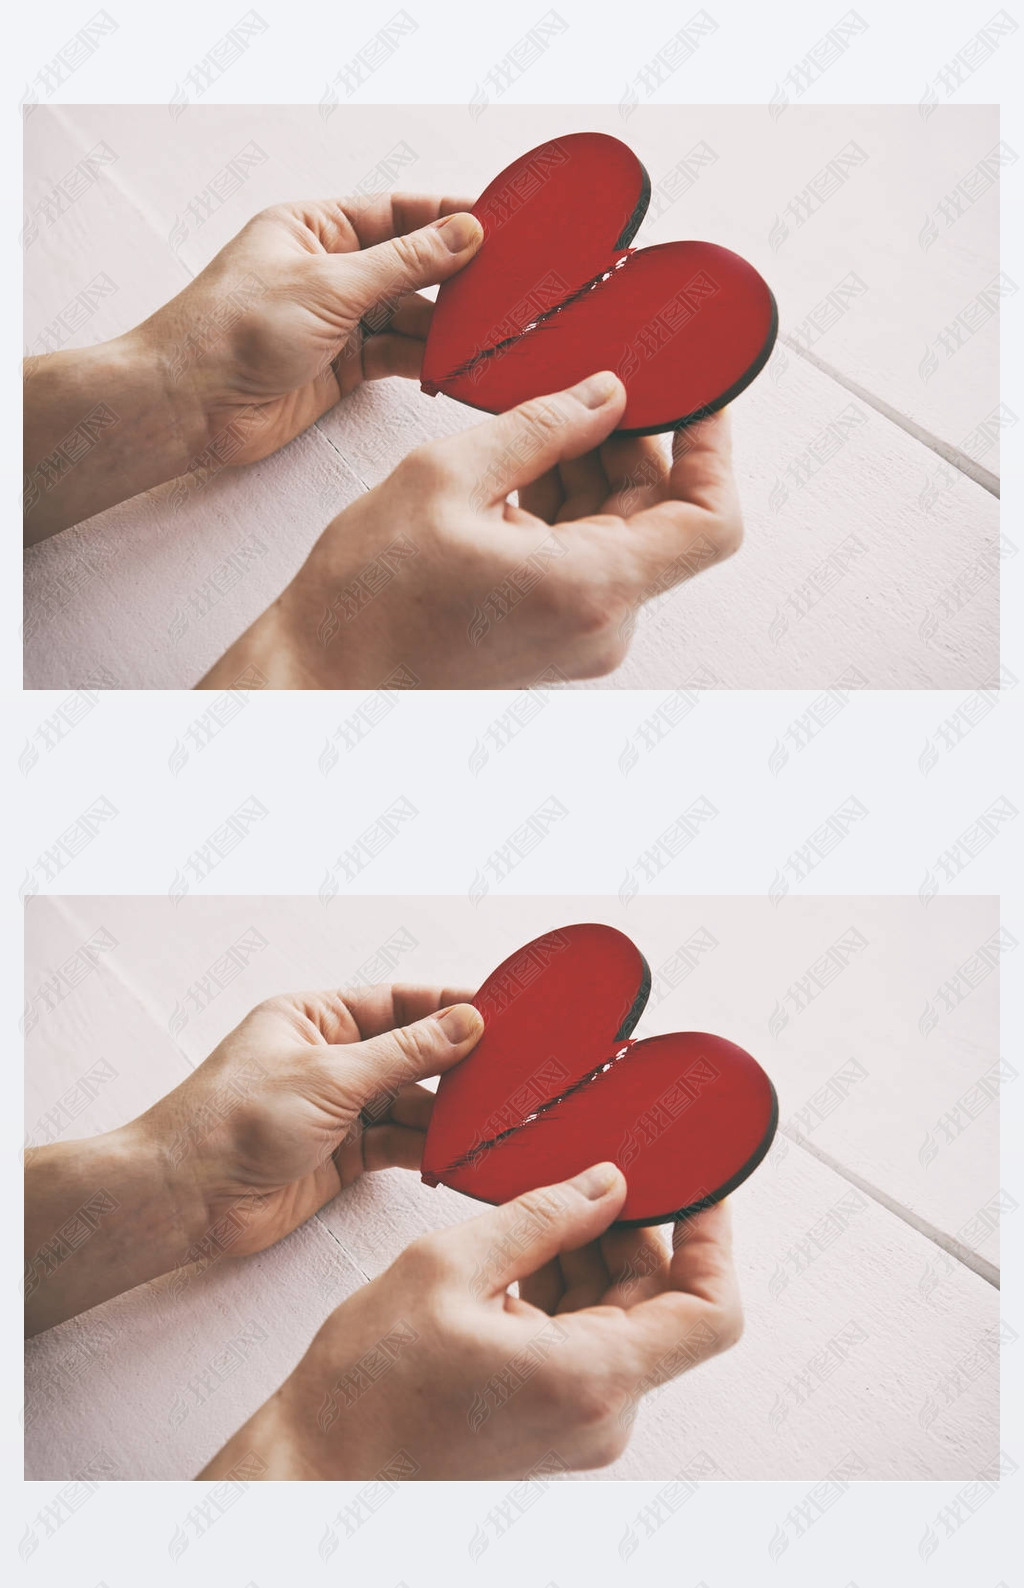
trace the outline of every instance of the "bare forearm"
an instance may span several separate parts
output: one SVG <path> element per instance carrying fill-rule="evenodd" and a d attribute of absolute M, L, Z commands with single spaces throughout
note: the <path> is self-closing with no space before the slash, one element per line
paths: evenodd
<path fill-rule="evenodd" d="M 27 1154 L 25 1201 L 26 1217 L 25 1308 L 27 1334 L 35 1334 L 185 1263 L 196 1225 L 202 1219 L 183 1181 L 176 1180 L 159 1149 L 136 1123 L 94 1138 L 30 1149 Z"/>
<path fill-rule="evenodd" d="M 24 533 L 26 545 L 38 542 L 111 506 L 182 474 L 202 446 L 202 422 L 187 388 L 170 380 L 150 336 L 142 329 L 88 349 L 63 351 L 27 360 L 25 374 L 24 478 Z"/>

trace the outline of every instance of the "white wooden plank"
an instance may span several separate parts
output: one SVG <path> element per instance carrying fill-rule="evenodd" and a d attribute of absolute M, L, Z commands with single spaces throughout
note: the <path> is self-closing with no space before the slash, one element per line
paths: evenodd
<path fill-rule="evenodd" d="M 269 460 L 236 472 L 224 470 L 184 493 L 176 481 L 121 505 L 26 551 L 25 685 L 29 688 L 191 688 L 281 590 L 298 569 L 326 522 L 361 493 L 361 485 L 314 426 Z"/>
<path fill-rule="evenodd" d="M 34 1032 L 40 1108 L 66 1089 L 65 1043 L 74 1039 L 77 1060 L 107 1040 L 115 1060 L 129 1054 L 158 1093 L 260 997 L 285 987 L 343 980 L 366 967 L 389 937 L 407 944 L 393 979 L 479 979 L 510 947 L 564 919 L 606 919 L 631 929 L 652 960 L 656 1002 L 645 1027 L 668 1029 L 682 1005 L 698 1027 L 731 1011 L 729 1034 L 762 1046 L 767 993 L 785 988 L 832 934 L 859 922 L 869 947 L 798 1017 L 809 1038 L 793 1046 L 778 1076 L 784 1097 L 797 1080 L 810 1092 L 828 1010 L 847 1047 L 857 1042 L 858 1007 L 868 1005 L 867 1040 L 875 1040 L 888 1007 L 897 1022 L 947 962 L 993 923 L 991 902 L 951 900 L 913 932 L 915 901 L 792 900 L 781 917 L 764 900 L 634 900 L 624 924 L 622 907 L 592 900 L 555 901 L 510 899 L 477 911 L 467 900 L 347 900 L 328 912 L 315 900 L 201 899 L 82 899 L 33 902 L 28 984 L 35 986 L 101 925 L 118 945 L 65 997 Z M 990 1465 L 997 1445 L 995 1368 L 987 1365 L 998 1315 L 995 1289 L 800 1147 L 786 1144 L 734 1198 L 748 1331 L 736 1352 L 661 1392 L 642 1411 L 628 1453 L 606 1476 L 815 1477 L 854 1449 L 869 1477 L 962 1477 Z M 286 1372 L 327 1310 L 388 1262 L 420 1231 L 478 1211 L 468 1200 L 394 1170 L 365 1179 L 280 1247 L 257 1258 L 219 1264 L 181 1289 L 171 1278 L 114 1301 L 36 1342 L 30 1359 L 28 1441 L 32 1476 L 65 1476 L 105 1452 L 121 1476 L 171 1477 L 193 1472 Z M 178 1031 L 181 1053 L 170 1041 L 166 1023 L 217 963 L 226 977 L 225 950 L 255 925 L 268 944 Z M 945 1080 L 958 1051 L 937 1026 L 938 1046 L 925 1056 Z M 677 950 L 696 934 L 703 945 L 689 974 L 668 988 L 682 963 Z M 914 1087 L 906 1083 L 879 1106 L 914 1110 Z M 988 982 L 971 997 L 983 1025 Z M 97 1102 L 92 1129 L 113 1123 Z M 845 1105 L 828 1122 L 857 1120 Z M 970 1134 L 979 1142 L 988 1125 L 979 1117 Z M 885 1160 L 891 1184 L 901 1167 Z"/>
<path fill-rule="evenodd" d="M 785 347 L 736 407 L 737 461 L 749 533 L 740 557 L 648 609 L 624 668 L 592 687 L 666 687 L 704 672 L 724 687 L 819 687 L 847 674 L 868 687 L 976 687 L 991 683 L 997 670 L 997 507 L 990 494 L 795 352 Z M 624 127 L 616 111 L 587 112 L 591 124 L 629 135 L 664 188 L 691 136 L 720 155 L 650 225 L 657 241 L 682 222 L 745 248 L 776 283 L 797 331 L 845 268 L 870 285 L 809 351 L 952 447 L 997 403 L 992 327 L 980 330 L 926 382 L 917 373 L 921 350 L 968 301 L 994 260 L 993 195 L 983 196 L 926 251 L 907 232 L 919 189 L 944 194 L 962 164 L 981 161 L 994 127 L 984 107 L 944 107 L 926 120 L 907 111 L 793 107 L 773 127 L 765 112 L 641 107 Z M 319 427 L 350 462 L 355 479 L 315 432 L 267 463 L 216 478 L 194 501 L 172 511 L 173 487 L 113 510 L 27 554 L 26 680 L 32 687 L 69 686 L 96 678 L 149 687 L 189 686 L 278 591 L 329 517 L 422 439 L 475 421 L 474 414 L 390 381 L 350 400 Z M 522 142 L 565 129 L 564 111 L 492 107 L 471 140 L 456 113 L 407 108 L 398 127 L 391 107 L 348 107 L 326 120 L 313 109 L 252 113 L 233 107 L 204 107 L 174 124 L 158 106 L 134 111 L 129 124 L 118 108 L 78 107 L 31 117 L 42 187 L 101 140 L 118 153 L 73 207 L 41 229 L 30 251 L 27 332 L 30 341 L 104 265 L 105 251 L 127 235 L 145 240 L 145 306 L 121 292 L 103 298 L 67 344 L 122 330 L 180 286 L 263 203 L 295 195 L 300 173 L 312 192 L 390 185 L 476 189 Z M 772 254 L 761 209 L 795 193 L 806 149 L 869 132 L 877 151 L 823 209 Z M 231 592 L 181 632 L 182 613 L 202 602 L 202 585 L 231 580 Z M 267 157 L 224 179 L 238 151 L 254 139 Z M 801 132 L 806 115 L 824 117 L 821 134 Z M 756 195 L 749 205 L 735 200 L 740 181 Z M 175 228 L 173 249 L 152 239 Z M 249 571 L 240 581 L 230 566 L 241 557 Z"/>
<path fill-rule="evenodd" d="M 154 1023 L 152 1006 L 133 989 L 133 955 L 104 900 L 95 901 L 95 909 L 76 910 L 76 902 L 36 896 L 29 903 L 26 919 L 26 1001 L 24 1017 L 26 1040 L 25 1125 L 27 1146 L 94 1135 L 135 1117 L 187 1076 L 190 1066 L 164 1026 Z"/>
<path fill-rule="evenodd" d="M 312 898 L 71 899 L 61 902 L 59 946 L 34 958 L 51 971 L 62 953 L 103 929 L 119 940 L 106 968 L 134 990 L 121 999 L 127 1020 L 136 1004 L 152 1013 L 172 1054 L 197 1064 L 260 998 L 299 987 L 351 985 L 378 979 L 477 985 L 498 962 L 529 938 L 571 920 L 600 919 L 632 936 L 653 966 L 653 993 L 637 1031 L 644 1036 L 672 1030 L 715 1030 L 747 1047 L 766 1065 L 778 1087 L 784 1126 L 947 1237 L 957 1239 L 990 1264 L 998 1261 L 998 1123 L 999 1069 L 998 992 L 1002 962 L 1015 953 L 1013 932 L 1001 932 L 997 899 L 935 898 L 925 909 L 916 898 L 792 898 L 779 908 L 766 897 L 670 899 L 640 895 L 627 903 L 603 898 L 496 900 L 338 897 L 328 910 Z M 97 971 L 60 1006 L 79 1011 L 71 1036 L 78 1055 L 89 1019 L 108 1026 L 103 1010 L 112 993 Z M 59 1028 L 37 1067 L 44 1076 L 59 1064 L 64 1031 Z M 36 900 L 29 911 L 44 925 L 54 914 L 52 901 Z M 53 1092 L 37 1097 L 37 1114 L 55 1101 Z M 75 1077 L 63 1071 L 53 1085 L 65 1089 Z M 144 1101 L 160 1093 L 159 1077 Z"/>
<path fill-rule="evenodd" d="M 790 106 L 774 116 L 765 106 L 640 106 L 630 107 L 493 106 L 473 123 L 462 106 L 345 106 L 325 118 L 318 107 L 203 107 L 171 124 L 163 107 L 79 107 L 63 111 L 84 150 L 103 140 L 119 157 L 102 175 L 148 200 L 181 254 L 196 269 L 237 230 L 240 212 L 296 196 L 391 187 L 474 194 L 530 144 L 585 126 L 629 141 L 648 167 L 654 188 L 650 212 L 636 245 L 702 236 L 746 253 L 776 288 L 784 333 L 936 437 L 998 472 L 998 434 L 977 431 L 998 405 L 998 318 L 976 301 L 998 277 L 998 194 L 1001 171 L 1017 157 L 1000 139 L 996 107 L 943 105 L 923 116 L 916 106 Z M 945 330 L 966 310 L 974 334 L 961 339 Z"/>
<path fill-rule="evenodd" d="M 194 1477 L 230 1436 L 280 1384 L 294 1366 L 325 1317 L 364 1281 L 329 1233 L 314 1218 L 266 1253 L 213 1263 L 203 1272 L 182 1271 L 112 1300 L 29 1341 L 26 1371 L 26 1478 L 84 1476 L 100 1451 L 109 1459 L 105 1476 L 123 1479 L 178 1479 Z"/>
<path fill-rule="evenodd" d="M 613 675 L 576 687 L 603 688 L 683 687 L 702 679 L 715 688 L 788 689 L 803 687 L 904 688 L 991 687 L 998 676 L 998 574 L 1000 558 L 998 503 L 980 484 L 948 470 L 939 489 L 933 453 L 813 368 L 782 350 L 734 409 L 734 454 L 746 529 L 744 545 L 730 561 L 651 599 L 641 612 L 627 659 Z M 359 392 L 319 423 L 366 484 L 376 484 L 396 466 L 411 445 L 478 421 L 468 410 L 458 419 L 447 399 L 426 399 L 397 382 L 384 382 Z"/>
<path fill-rule="evenodd" d="M 745 1335 L 733 1351 L 659 1391 L 643 1403 L 627 1453 L 597 1477 L 637 1478 L 653 1471 L 716 1478 L 818 1478 L 854 1454 L 866 1479 L 963 1478 L 990 1468 L 998 1454 L 998 1292 L 959 1264 L 939 1272 L 931 1244 L 798 1149 L 777 1164 L 765 1163 L 763 1186 L 752 1180 L 733 1196 L 737 1260 L 746 1318 Z"/>

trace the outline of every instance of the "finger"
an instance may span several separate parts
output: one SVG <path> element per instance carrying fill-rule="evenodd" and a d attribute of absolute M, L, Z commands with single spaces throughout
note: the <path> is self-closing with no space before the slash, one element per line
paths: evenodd
<path fill-rule="evenodd" d="M 735 493 L 732 465 L 731 419 L 727 407 L 673 433 L 672 464 L 669 483 L 672 495 L 675 499 L 702 507 L 708 512 L 719 513 L 728 508 Z"/>
<path fill-rule="evenodd" d="M 674 1289 L 719 1305 L 739 1295 L 733 1260 L 731 1210 L 727 1201 L 722 1201 L 686 1219 L 678 1221 L 673 1228 L 673 1252 L 670 1269 L 671 1282 Z"/>
<path fill-rule="evenodd" d="M 395 302 L 416 289 L 442 282 L 462 268 L 473 258 L 483 239 L 483 230 L 476 218 L 463 211 L 401 235 L 394 236 L 358 252 L 341 255 L 335 262 L 338 294 L 343 297 L 348 311 L 361 316 L 376 304 Z"/>
<path fill-rule="evenodd" d="M 401 300 L 397 305 L 385 329 L 404 336 L 425 338 L 429 332 L 435 305 L 431 300 L 418 293 L 412 293 Z"/>
<path fill-rule="evenodd" d="M 668 588 L 737 550 L 742 538 L 742 516 L 732 468 L 730 419 L 725 409 L 675 433 L 673 440 L 673 457 L 663 501 L 629 517 L 630 531 L 642 538 L 635 543 L 648 560 L 648 578 L 656 577 Z"/>
<path fill-rule="evenodd" d="M 364 1130 L 361 1138 L 363 1167 L 367 1173 L 394 1167 L 417 1169 L 421 1167 L 425 1138 L 425 1131 L 393 1123 L 383 1123 Z"/>
<path fill-rule="evenodd" d="M 732 1259 L 730 1217 L 723 1203 L 686 1220 L 674 1233 L 674 1249 L 670 1269 L 671 1289 L 639 1303 L 626 1314 L 643 1373 L 660 1383 L 733 1345 L 742 1332 L 742 1308 Z"/>
<path fill-rule="evenodd" d="M 660 437 L 619 437 L 612 435 L 602 448 L 602 459 L 609 488 L 609 499 L 604 510 L 627 516 L 657 501 L 667 485 L 669 466 Z"/>
<path fill-rule="evenodd" d="M 364 341 L 362 348 L 362 372 L 365 380 L 375 380 L 394 376 L 417 380 L 421 372 L 425 343 L 424 339 L 387 333 L 370 337 Z"/>
<path fill-rule="evenodd" d="M 483 1018 L 470 1003 L 460 1003 L 407 1025 L 401 1026 L 359 1043 L 347 1044 L 336 1048 L 347 1094 L 362 1104 L 383 1093 L 392 1093 L 412 1081 L 442 1073 L 457 1063 L 471 1051 L 483 1033 Z"/>
<path fill-rule="evenodd" d="M 519 490 L 519 508 L 548 524 L 554 523 L 565 499 L 561 473 L 557 466 L 546 471 L 535 480 L 523 485 Z"/>
<path fill-rule="evenodd" d="M 602 1239 L 602 1251 L 609 1275 L 609 1286 L 604 1298 L 607 1303 L 629 1308 L 649 1296 L 657 1295 L 667 1285 L 669 1278 L 669 1255 L 660 1227 L 611 1229 Z"/>
<path fill-rule="evenodd" d="M 578 458 L 566 460 L 559 468 L 563 486 L 564 502 L 556 518 L 561 521 L 578 519 L 601 511 L 609 490 L 608 481 L 601 459 L 601 449 L 596 448 Z"/>
<path fill-rule="evenodd" d="M 593 1241 L 581 1248 L 561 1254 L 558 1260 L 562 1270 L 565 1290 L 557 1308 L 557 1312 L 573 1311 L 600 1304 L 609 1285 L 609 1274 L 602 1254 L 600 1241 Z"/>
<path fill-rule="evenodd" d="M 537 1188 L 445 1234 L 447 1249 L 476 1295 L 500 1295 L 512 1281 L 533 1273 L 557 1254 L 578 1248 L 602 1233 L 617 1215 L 626 1195 L 626 1181 L 614 1164 L 598 1164 L 559 1185 Z"/>
<path fill-rule="evenodd" d="M 365 249 L 424 227 L 451 214 L 471 211 L 475 200 L 466 196 L 445 196 L 399 193 L 381 193 L 364 199 L 348 198 L 338 201 L 326 201 L 313 207 L 318 213 L 319 224 L 315 228 L 324 247 L 332 252 L 355 248 Z"/>
<path fill-rule="evenodd" d="M 356 1043 L 418 1020 L 430 1014 L 455 1004 L 472 1002 L 476 989 L 381 983 L 377 985 L 290 994 L 287 1001 L 314 1026 L 321 1037 L 330 1044 Z"/>
<path fill-rule="evenodd" d="M 611 371 L 599 372 L 569 390 L 530 400 L 500 416 L 434 444 L 435 454 L 462 483 L 466 495 L 476 504 L 489 505 L 503 501 L 511 490 L 525 487 L 555 465 L 594 449 L 611 432 L 625 407 L 625 388 Z"/>
<path fill-rule="evenodd" d="M 519 1294 L 521 1299 L 549 1315 L 554 1315 L 565 1292 L 564 1278 L 559 1258 L 555 1256 L 533 1273 L 519 1278 Z"/>
<path fill-rule="evenodd" d="M 396 1123 L 425 1131 L 429 1125 L 435 1099 L 435 1093 L 422 1085 L 412 1084 L 401 1088 L 391 1102 L 389 1113 L 389 1118 Z"/>
<path fill-rule="evenodd" d="M 370 308 L 360 322 L 364 339 L 390 332 L 406 336 L 425 338 L 429 332 L 435 305 L 420 293 L 411 293 L 396 302 L 385 301 Z"/>

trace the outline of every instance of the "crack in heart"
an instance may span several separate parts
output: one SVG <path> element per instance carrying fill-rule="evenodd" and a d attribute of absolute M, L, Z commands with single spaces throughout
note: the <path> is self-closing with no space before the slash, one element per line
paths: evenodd
<path fill-rule="evenodd" d="M 433 1185 L 443 1181 L 451 1174 L 478 1163 L 485 1153 L 508 1138 L 517 1134 L 548 1114 L 552 1110 L 589 1085 L 619 1062 L 635 1044 L 636 1039 L 628 1038 L 612 1056 L 604 1060 L 562 1092 L 543 1102 L 516 1124 L 505 1129 L 494 1136 L 478 1143 L 447 1165 L 441 1173 L 436 1176 L 425 1172 L 422 1177 L 425 1182 Z"/>
<path fill-rule="evenodd" d="M 518 331 L 490 347 L 478 350 L 460 365 L 446 374 L 439 382 L 427 381 L 421 382 L 421 389 L 428 395 L 436 395 L 444 390 L 446 384 L 470 373 L 484 362 L 499 355 L 545 325 L 555 317 L 599 287 L 624 266 L 635 251 L 629 248 L 609 269 L 599 273 L 572 291 L 564 300 L 539 314 Z"/>

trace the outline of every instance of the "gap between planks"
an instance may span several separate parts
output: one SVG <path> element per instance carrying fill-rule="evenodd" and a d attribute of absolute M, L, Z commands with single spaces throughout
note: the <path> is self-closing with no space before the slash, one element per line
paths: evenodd
<path fill-rule="evenodd" d="M 1000 481 L 997 475 L 984 467 L 955 445 L 945 442 L 860 384 L 844 374 L 818 355 L 802 347 L 788 335 L 780 333 L 778 341 L 796 356 L 802 358 L 827 378 L 832 380 L 929 450 L 935 453 L 998 499 L 1000 495 Z"/>
<path fill-rule="evenodd" d="M 916 1213 L 905 1204 L 890 1196 L 805 1138 L 794 1128 L 783 1125 L 781 1133 L 794 1145 L 804 1150 L 843 1179 L 869 1197 L 886 1210 L 998 1290 L 1000 1286 L 1000 1271 L 994 1264 Z"/>
<path fill-rule="evenodd" d="M 344 1242 L 340 1240 L 332 1228 L 322 1219 L 319 1210 L 311 1216 L 319 1226 L 339 1248 L 345 1258 L 359 1275 L 364 1283 L 370 1283 L 373 1276 L 366 1273 L 362 1266 L 348 1249 Z"/>
<path fill-rule="evenodd" d="M 999 476 L 974 460 L 959 447 L 944 441 L 817 355 L 799 344 L 787 334 L 780 332 L 778 342 L 892 423 L 926 448 L 935 453 L 998 499 L 1000 495 Z M 136 208 L 156 233 L 160 230 L 146 203 L 126 184 L 120 181 L 118 173 L 113 180 L 126 200 Z M 351 460 L 321 428 L 317 419 L 312 426 L 344 462 L 366 492 L 372 489 L 354 467 Z M 74 117 L 60 115 L 62 107 L 54 107 L 73 142 L 84 149 L 85 145 Z M 177 261 L 191 282 L 197 273 L 180 256 Z"/>

